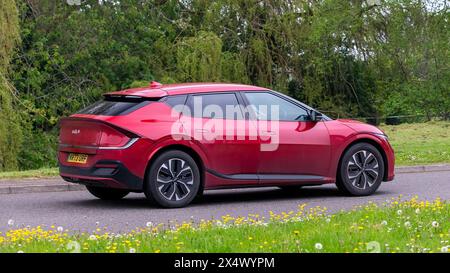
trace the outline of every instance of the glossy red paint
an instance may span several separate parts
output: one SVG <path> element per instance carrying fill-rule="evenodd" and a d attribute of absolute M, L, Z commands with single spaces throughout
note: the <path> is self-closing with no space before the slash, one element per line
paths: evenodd
<path fill-rule="evenodd" d="M 394 152 L 382 131 L 371 125 L 349 120 L 297 121 L 279 121 L 279 143 L 277 149 L 270 151 L 260 151 L 261 144 L 266 144 L 274 137 L 269 128 L 262 134 L 250 139 L 248 132 L 261 126 L 257 120 L 234 120 L 237 129 L 232 140 L 225 136 L 209 135 L 210 141 L 195 138 L 195 134 L 208 135 L 212 132 L 196 130 L 196 126 L 186 127 L 182 113 L 176 112 L 163 99 L 167 97 L 200 93 L 254 91 L 269 91 L 267 89 L 250 85 L 202 83 L 161 85 L 153 82 L 149 87 L 132 89 L 105 94 L 114 97 L 138 97 L 152 100 L 150 103 L 130 113 L 123 115 L 109 115 L 75 114 L 61 121 L 60 142 L 58 156 L 62 176 L 69 181 L 84 183 L 101 183 L 107 187 L 125 188 L 135 191 L 142 191 L 148 167 L 151 162 L 161 151 L 169 149 L 181 149 L 191 154 L 197 161 L 202 173 L 204 188 L 208 189 L 245 186 L 260 186 L 294 184 L 322 184 L 335 182 L 339 161 L 346 148 L 357 141 L 367 141 L 379 148 L 385 160 L 387 171 L 383 179 L 388 182 L 394 178 Z M 69 163 L 68 158 L 70 153 L 88 154 L 87 163 Z M 196 124 L 204 125 L 211 119 L 189 118 Z M 279 178 L 291 175 L 294 177 L 303 176 L 298 182 L 295 178 Z M 175 138 L 171 132 L 178 131 Z"/>
<path fill-rule="evenodd" d="M 179 84 L 170 84 L 160 85 L 153 83 L 148 87 L 127 89 L 120 91 L 107 93 L 106 95 L 125 96 L 138 96 L 151 98 L 167 96 L 168 95 L 177 95 L 197 93 L 229 91 L 265 91 L 270 89 L 255 86 L 240 84 L 197 83 Z"/>

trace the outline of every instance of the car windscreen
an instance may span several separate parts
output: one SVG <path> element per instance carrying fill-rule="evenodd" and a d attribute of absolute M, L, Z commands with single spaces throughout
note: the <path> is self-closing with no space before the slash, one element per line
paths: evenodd
<path fill-rule="evenodd" d="M 144 100 L 140 98 L 134 98 L 132 99 L 124 97 L 125 98 L 117 98 L 105 97 L 105 99 L 97 102 L 83 109 L 76 113 L 81 114 L 97 115 L 114 116 L 125 115 L 130 113 L 152 102 L 149 100 Z"/>

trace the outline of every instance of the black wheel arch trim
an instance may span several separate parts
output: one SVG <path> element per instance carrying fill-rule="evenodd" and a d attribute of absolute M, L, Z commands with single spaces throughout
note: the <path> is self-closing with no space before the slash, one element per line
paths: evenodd
<path fill-rule="evenodd" d="M 205 170 L 211 174 L 218 177 L 225 179 L 234 180 L 263 180 L 261 181 L 268 180 L 280 180 L 287 181 L 285 180 L 300 181 L 321 180 L 325 180 L 325 177 L 321 176 L 313 175 L 291 174 L 232 174 L 230 175 L 222 174 L 216 171 L 209 169 Z"/>

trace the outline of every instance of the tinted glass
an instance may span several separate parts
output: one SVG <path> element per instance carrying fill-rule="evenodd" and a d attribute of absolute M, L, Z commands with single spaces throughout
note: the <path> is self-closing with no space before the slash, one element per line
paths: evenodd
<path fill-rule="evenodd" d="M 173 107 L 181 105 L 184 105 L 186 100 L 187 95 L 181 95 L 177 96 L 170 96 L 165 99 L 164 102 L 173 108 Z"/>
<path fill-rule="evenodd" d="M 243 119 L 242 112 L 235 94 L 231 93 L 227 93 L 225 94 L 211 94 L 199 95 L 191 96 L 188 104 L 192 115 L 196 117 L 211 118 L 241 119 Z"/>
<path fill-rule="evenodd" d="M 115 100 L 105 99 L 106 100 L 99 101 L 93 104 L 78 112 L 80 114 L 101 115 L 112 116 L 125 115 L 130 113 L 150 103 L 150 101 L 134 100 L 121 100 L 113 99 Z"/>
<path fill-rule="evenodd" d="M 261 92 L 246 92 L 245 95 L 249 102 L 251 107 L 254 111 L 256 115 L 259 120 L 270 120 L 293 121 L 304 121 L 309 119 L 308 112 L 304 109 L 291 102 L 280 97 L 269 93 Z"/>

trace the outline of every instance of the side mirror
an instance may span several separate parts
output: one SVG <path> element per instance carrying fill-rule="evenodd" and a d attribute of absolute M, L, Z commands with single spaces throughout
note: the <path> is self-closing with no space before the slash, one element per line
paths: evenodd
<path fill-rule="evenodd" d="M 321 121 L 323 117 L 322 114 L 313 110 L 312 109 L 310 116 L 311 116 L 311 120 L 315 122 Z"/>

